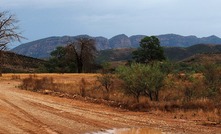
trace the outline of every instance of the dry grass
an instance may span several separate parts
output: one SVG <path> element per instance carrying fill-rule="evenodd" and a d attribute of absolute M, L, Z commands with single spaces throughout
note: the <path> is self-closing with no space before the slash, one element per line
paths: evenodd
<path fill-rule="evenodd" d="M 137 111 L 154 111 L 155 113 L 160 112 L 166 112 L 171 114 L 171 118 L 184 119 L 203 120 L 206 122 L 213 122 L 221 124 L 221 103 L 219 99 L 211 100 L 207 98 L 202 98 L 199 96 L 195 96 L 187 100 L 185 95 L 185 91 L 186 87 L 190 87 L 198 94 L 203 92 L 204 88 L 202 83 L 195 83 L 195 86 L 187 79 L 182 80 L 177 78 L 170 78 L 174 81 L 172 83 L 168 82 L 160 94 L 161 102 L 151 102 L 147 97 L 143 96 L 140 99 L 140 103 L 136 103 L 136 101 L 133 97 L 125 95 L 121 90 L 121 82 L 115 79 L 114 82 L 114 88 L 110 92 L 108 96 L 104 90 L 97 88 L 97 76 L 100 74 L 3 74 L 3 79 L 14 80 L 19 80 L 24 81 L 22 85 L 24 89 L 37 91 L 48 94 L 53 94 L 58 95 L 61 97 L 77 98 L 78 99 L 90 101 L 98 103 L 104 103 L 111 106 L 119 107 Z M 202 79 L 201 75 L 197 74 L 197 78 Z"/>

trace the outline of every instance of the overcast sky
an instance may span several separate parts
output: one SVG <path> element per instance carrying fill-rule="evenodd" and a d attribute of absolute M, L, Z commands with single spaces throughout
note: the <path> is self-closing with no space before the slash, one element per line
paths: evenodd
<path fill-rule="evenodd" d="M 69 35 L 73 36 L 81 34 L 87 34 L 93 36 L 103 36 L 109 38 L 118 34 L 122 34 L 123 33 L 129 36 L 137 34 L 150 35 L 157 35 L 171 33 L 183 35 L 195 35 L 199 37 L 206 37 L 212 35 L 216 35 L 221 37 L 221 0 L 0 0 L 0 10 L 3 11 L 7 10 L 16 15 L 19 21 L 20 29 L 24 35 L 28 40 L 24 40 L 23 43 L 51 36 L 58 36 Z"/>

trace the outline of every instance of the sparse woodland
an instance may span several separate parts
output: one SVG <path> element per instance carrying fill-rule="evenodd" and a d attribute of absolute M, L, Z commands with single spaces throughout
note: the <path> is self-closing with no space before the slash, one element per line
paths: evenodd
<path fill-rule="evenodd" d="M 200 63 L 194 64 L 179 62 L 181 63 L 173 63 L 168 61 L 162 60 L 151 58 L 147 60 L 143 58 L 145 62 L 141 63 L 129 63 L 114 69 L 110 67 L 110 64 L 105 64 L 100 71 L 100 73 L 92 74 L 71 75 L 65 74 L 57 74 L 56 76 L 50 75 L 44 77 L 38 74 L 24 78 L 21 78 L 22 80 L 21 88 L 23 89 L 35 91 L 47 94 L 53 94 L 58 96 L 90 101 L 97 103 L 104 103 L 108 105 L 138 111 L 151 111 L 158 110 L 167 112 L 190 111 L 208 113 L 208 120 L 220 124 L 221 120 L 221 104 L 220 100 L 221 96 L 221 65 L 218 63 L 209 63 L 209 61 L 205 61 Z"/>
<path fill-rule="evenodd" d="M 107 64 L 103 67 L 95 62 L 95 58 L 97 54 L 94 40 L 90 38 L 81 38 L 68 42 L 66 47 L 59 47 L 51 53 L 51 57 L 45 65 L 40 67 L 39 72 L 44 72 L 57 73 L 59 74 L 33 74 L 29 75 L 15 74 L 11 75 L 11 78 L 15 80 L 21 80 L 20 88 L 23 89 L 63 97 L 84 100 L 97 103 L 103 103 L 115 107 L 138 111 L 156 111 L 158 110 L 168 112 L 185 111 L 193 111 L 195 117 L 199 111 L 203 112 L 208 117 L 208 121 L 214 122 L 221 125 L 221 64 L 215 62 L 203 61 L 199 63 L 189 63 L 179 62 L 173 63 L 165 60 L 163 48 L 160 45 L 158 38 L 152 36 L 150 37 L 145 37 L 141 40 L 139 48 L 133 52 L 133 60 L 121 66 L 115 67 L 111 67 Z M 15 16 L 10 14 L 7 12 L 0 12 L 0 74 L 1 76 L 2 53 L 6 48 L 8 44 L 14 41 L 19 41 L 23 38 L 19 32 L 17 32 L 18 28 L 15 24 L 17 23 Z M 94 74 L 90 74 L 87 72 L 95 72 Z M 76 72 L 81 74 L 71 74 Z"/>

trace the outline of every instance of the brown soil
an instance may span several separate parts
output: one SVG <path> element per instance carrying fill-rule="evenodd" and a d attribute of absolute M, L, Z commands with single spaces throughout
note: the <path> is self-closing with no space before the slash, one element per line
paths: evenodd
<path fill-rule="evenodd" d="M 107 106 L 96 104 L 88 103 L 76 100 L 63 98 L 47 95 L 43 95 L 38 93 L 21 90 L 15 87 L 19 85 L 19 81 L 1 79 L 0 84 L 0 133 L 6 134 L 10 134 L 18 133 L 22 134 L 27 133 L 36 134 L 34 133 L 49 134 L 72 134 L 101 131 L 106 129 L 119 128 L 144 127 L 157 129 L 164 132 L 179 133 L 185 133 L 216 134 L 221 133 L 221 126 L 206 126 L 201 124 L 194 121 L 187 120 L 183 119 L 173 119 L 169 117 L 156 114 L 157 113 L 136 112 L 132 112 L 124 110 L 113 108 Z"/>

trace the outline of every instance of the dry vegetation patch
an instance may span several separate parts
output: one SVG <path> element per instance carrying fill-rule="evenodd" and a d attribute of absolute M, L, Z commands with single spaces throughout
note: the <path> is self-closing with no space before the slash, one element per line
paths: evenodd
<path fill-rule="evenodd" d="M 117 79 L 113 79 L 113 89 L 110 90 L 107 98 L 107 91 L 103 89 L 98 88 L 99 84 L 97 78 L 101 74 L 4 74 L 3 77 L 5 79 L 21 80 L 21 85 L 19 86 L 23 89 L 40 92 L 45 94 L 56 95 L 61 97 L 65 97 L 98 103 L 102 103 L 107 105 L 116 107 L 120 108 L 124 108 L 135 111 L 147 111 L 151 113 L 166 113 L 175 119 L 190 119 L 200 123 L 198 124 L 210 125 L 212 124 L 218 127 L 221 123 L 221 105 L 220 101 L 216 98 L 211 99 L 207 98 L 202 98 L 199 93 L 203 93 L 205 89 L 203 83 L 198 82 L 195 83 L 191 82 L 191 78 L 186 78 L 186 76 L 171 76 L 172 82 L 168 80 L 167 86 L 160 92 L 160 102 L 151 101 L 145 96 L 141 96 L 139 104 L 136 99 L 131 96 L 126 95 L 122 92 L 121 87 L 122 83 Z M 195 74 L 194 77 L 198 79 L 204 78 L 199 74 Z M 188 94 L 189 89 L 193 90 L 193 93 Z M 185 77 L 181 79 L 177 77 Z"/>

